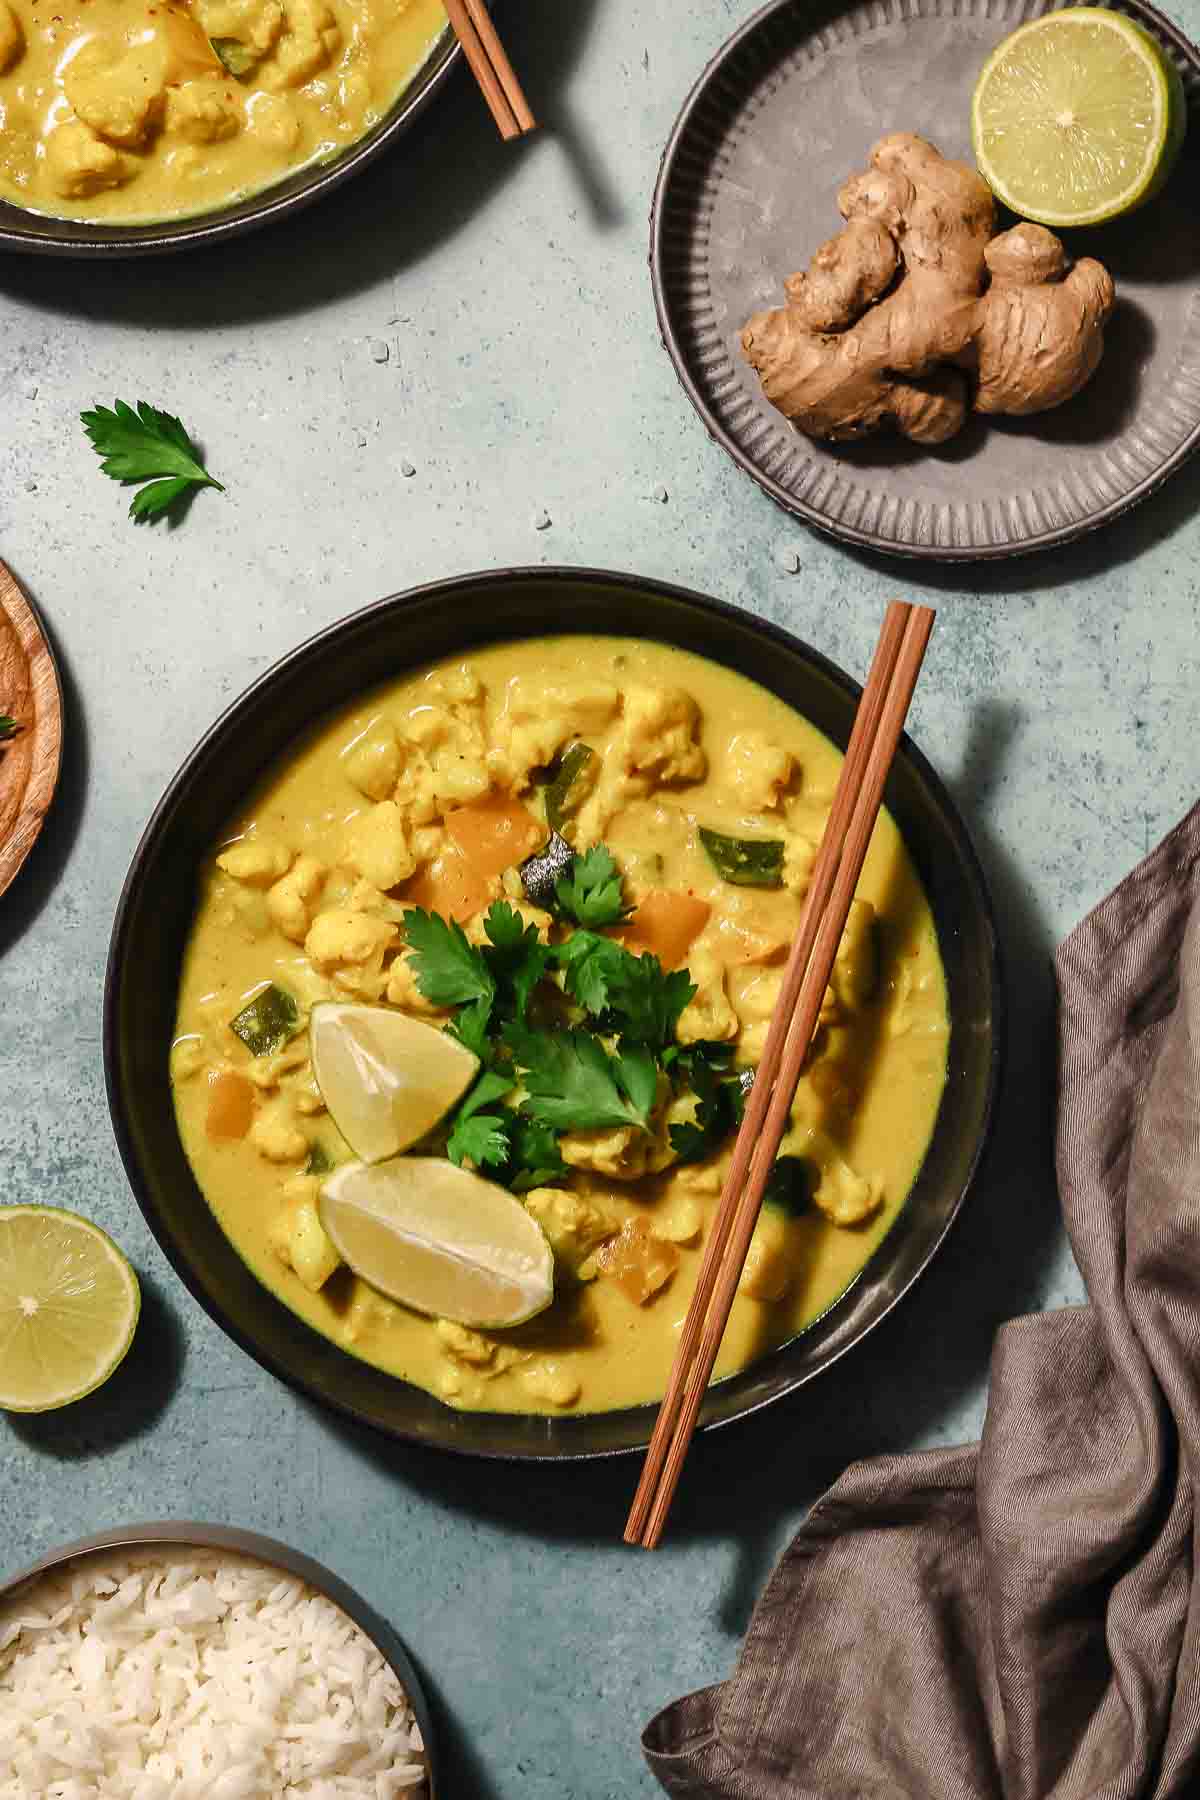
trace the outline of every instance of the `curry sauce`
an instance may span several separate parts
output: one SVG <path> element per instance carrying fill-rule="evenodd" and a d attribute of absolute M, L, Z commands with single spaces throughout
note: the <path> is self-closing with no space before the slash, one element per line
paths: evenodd
<path fill-rule="evenodd" d="M 559 1143 L 567 1174 L 523 1197 L 556 1254 L 556 1296 L 549 1310 L 514 1330 L 481 1332 L 429 1318 L 383 1299 L 331 1257 L 314 1212 L 323 1170 L 350 1159 L 313 1080 L 305 1022 L 319 999 L 353 998 L 443 1023 L 416 983 L 400 920 L 414 903 L 458 920 L 475 943 L 487 905 L 503 895 L 551 942 L 559 925 L 525 897 L 515 863 L 546 836 L 547 782 L 579 742 L 592 751 L 562 830 L 578 850 L 603 842 L 617 860 L 632 913 L 621 932 L 628 947 L 689 971 L 696 992 L 677 1022 L 681 1045 L 726 1043 L 737 1066 L 752 1070 L 759 1057 L 842 759 L 826 738 L 777 698 L 743 678 L 680 650 L 631 640 L 571 637 L 501 645 L 387 686 L 330 720 L 285 756 L 236 817 L 204 869 L 181 981 L 172 1074 L 180 1133 L 200 1186 L 225 1232 L 258 1277 L 313 1326 L 353 1353 L 459 1407 L 529 1412 L 606 1409 L 657 1399 L 665 1385 L 732 1147 L 727 1139 L 703 1160 L 681 1164 L 671 1147 L 669 1099 L 652 1128 L 565 1132 Z M 715 1372 L 725 1376 L 812 1323 L 842 1294 L 900 1214 L 932 1133 L 945 1080 L 948 1028 L 945 984 L 930 907 L 893 820 L 881 812 L 782 1150 L 807 1172 L 804 1194 L 763 1211 Z M 286 1046 L 256 1056 L 230 1025 L 271 982 L 295 1001 L 298 1028 Z M 746 847 L 748 885 L 713 846 L 720 840 Z"/>

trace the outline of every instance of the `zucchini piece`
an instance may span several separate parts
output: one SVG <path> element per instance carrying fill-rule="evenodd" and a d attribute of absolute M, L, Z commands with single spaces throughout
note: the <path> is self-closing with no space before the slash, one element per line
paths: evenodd
<path fill-rule="evenodd" d="M 311 1176 L 322 1176 L 331 1172 L 335 1166 L 325 1146 L 318 1139 L 311 1142 L 304 1173 Z"/>
<path fill-rule="evenodd" d="M 299 1009 L 293 996 L 272 982 L 259 992 L 230 1022 L 230 1028 L 255 1057 L 275 1054 L 300 1031 Z"/>
<path fill-rule="evenodd" d="M 209 40 L 215 54 L 227 72 L 236 79 L 242 80 L 253 72 L 259 59 L 258 55 L 240 40 L 232 37 L 217 37 Z"/>
<path fill-rule="evenodd" d="M 578 807 L 584 796 L 581 779 L 595 759 L 595 754 L 588 744 L 577 741 L 569 746 L 563 754 L 558 768 L 545 790 L 544 801 L 547 822 L 553 831 L 559 832 Z"/>
<path fill-rule="evenodd" d="M 553 910 L 556 903 L 556 888 L 558 881 L 568 875 L 576 856 L 571 847 L 556 830 L 552 830 L 545 848 L 525 860 L 518 868 L 528 903 L 544 910 Z"/>
<path fill-rule="evenodd" d="M 791 1217 L 799 1216 L 809 1210 L 816 1183 L 812 1166 L 804 1157 L 785 1155 L 777 1159 L 766 1182 L 763 1195 L 763 1204 L 771 1206 Z"/>
<path fill-rule="evenodd" d="M 781 887 L 783 878 L 784 844 L 782 840 L 741 838 L 732 837 L 701 827 L 699 835 L 703 846 L 718 875 L 724 880 L 734 885 L 776 888 Z"/>

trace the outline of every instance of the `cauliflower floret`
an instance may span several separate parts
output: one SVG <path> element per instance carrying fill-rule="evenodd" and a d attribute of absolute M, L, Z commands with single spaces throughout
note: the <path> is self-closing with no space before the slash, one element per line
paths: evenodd
<path fill-rule="evenodd" d="M 308 1139 L 292 1123 L 287 1109 L 273 1105 L 259 1112 L 250 1128 L 249 1137 L 256 1150 L 269 1161 L 279 1163 L 300 1162 L 308 1156 Z"/>
<path fill-rule="evenodd" d="M 306 1288 L 313 1292 L 318 1292 L 340 1265 L 341 1260 L 321 1225 L 317 1208 L 318 1181 L 311 1177 L 297 1175 L 284 1184 L 285 1204 L 269 1227 L 269 1240 L 272 1250 L 286 1266 L 291 1268 Z"/>
<path fill-rule="evenodd" d="M 134 166 L 109 145 L 95 136 L 81 120 L 72 119 L 53 129 L 45 138 L 45 155 L 51 183 L 57 195 L 73 199 L 87 197 L 122 184 L 134 173 Z"/>
<path fill-rule="evenodd" d="M 516 676 L 508 685 L 505 706 L 495 728 L 498 744 L 490 759 L 499 778 L 519 792 L 528 787 L 533 770 L 547 767 L 570 740 L 602 733 L 616 716 L 620 702 L 619 690 L 611 683 L 588 679 L 548 683 L 533 677 Z"/>
<path fill-rule="evenodd" d="M 658 1236 L 672 1243 L 689 1245 L 695 1243 L 701 1235 L 703 1224 L 703 1213 L 699 1200 L 690 1195 L 681 1195 L 670 1204 L 659 1211 L 655 1218 L 655 1230 Z"/>
<path fill-rule="evenodd" d="M 311 855 L 301 854 L 287 874 L 273 884 L 267 892 L 267 910 L 273 922 L 282 934 L 295 942 L 304 943 L 327 872 L 324 865 Z"/>
<path fill-rule="evenodd" d="M 737 1290 L 761 1301 L 772 1302 L 780 1300 L 786 1292 L 792 1277 L 788 1248 L 788 1234 L 786 1220 L 767 1207 L 760 1216 L 755 1228 Z"/>
<path fill-rule="evenodd" d="M 762 1056 L 771 1018 L 781 990 L 783 978 L 782 970 L 769 969 L 757 972 L 748 980 L 742 981 L 736 996 L 736 1010 L 741 1026 L 738 1042 L 742 1060 L 756 1065 Z"/>
<path fill-rule="evenodd" d="M 0 72 L 4 72 L 18 60 L 25 47 L 24 31 L 20 21 L 8 0 L 0 0 Z"/>
<path fill-rule="evenodd" d="M 878 1184 L 857 1174 L 840 1156 L 833 1153 L 822 1161 L 820 1179 L 812 1196 L 820 1209 L 836 1224 L 845 1226 L 858 1224 L 872 1215 L 882 1203 L 882 1190 Z"/>
<path fill-rule="evenodd" d="M 725 966 L 711 951 L 693 946 L 688 961 L 688 971 L 698 991 L 679 1017 L 676 1036 L 681 1043 L 730 1041 L 738 1035 L 739 1020 L 727 996 Z"/>
<path fill-rule="evenodd" d="M 255 834 L 244 838 L 216 857 L 217 866 L 234 880 L 256 887 L 269 887 L 286 874 L 293 862 L 293 853 L 276 839 Z"/>
<path fill-rule="evenodd" d="M 290 153 L 298 146 L 302 133 L 302 123 L 289 96 L 264 93 L 255 94 L 247 112 L 247 122 L 249 130 L 271 148 Z"/>
<path fill-rule="evenodd" d="M 167 88 L 161 48 L 154 42 L 130 47 L 102 36 L 90 38 L 66 65 L 62 84 L 75 114 L 99 136 L 121 146 L 135 148 L 143 144 L 150 130 L 162 121 Z"/>
<path fill-rule="evenodd" d="M 192 11 L 205 33 L 212 39 L 234 39 L 261 56 L 270 51 L 281 35 L 284 22 L 283 7 L 275 0 L 193 0 Z"/>
<path fill-rule="evenodd" d="M 632 1181 L 667 1167 L 673 1159 L 673 1152 L 663 1140 L 636 1127 L 622 1127 L 569 1132 L 560 1139 L 560 1153 L 568 1166 L 601 1174 L 613 1179 Z"/>
<path fill-rule="evenodd" d="M 460 707 L 455 710 L 439 705 L 426 704 L 414 709 L 405 720 L 405 735 L 421 754 L 408 787 L 415 799 L 428 799 L 432 803 L 428 818 L 421 818 L 411 806 L 413 823 L 427 823 L 448 807 L 464 805 L 485 795 L 491 785 L 482 722 L 470 710 Z M 407 801 L 404 782 L 397 789 L 397 801 Z"/>
<path fill-rule="evenodd" d="M 659 783 L 701 781 L 707 773 L 707 759 L 696 739 L 700 712 L 694 699 L 681 688 L 633 685 L 625 690 L 621 739 L 629 770 L 654 776 Z"/>
<path fill-rule="evenodd" d="M 264 87 L 273 91 L 301 87 L 328 63 L 341 46 L 342 37 L 332 12 L 323 0 L 285 0 L 285 28 L 276 45 L 271 59 L 260 68 L 260 78 Z"/>
<path fill-rule="evenodd" d="M 174 1040 L 170 1053 L 170 1074 L 173 1082 L 191 1079 L 203 1068 L 207 1060 L 207 1051 L 204 1037 L 200 1034 L 190 1034 Z"/>
<path fill-rule="evenodd" d="M 168 89 L 166 100 L 166 130 L 192 144 L 214 143 L 232 138 L 241 128 L 244 121 L 241 102 L 218 75 L 183 82 Z"/>
<path fill-rule="evenodd" d="M 253 1084 L 261 1091 L 272 1091 L 278 1087 L 282 1076 L 303 1066 L 308 1060 L 307 1040 L 303 1037 L 295 1040 L 280 1051 L 272 1055 L 254 1057 L 246 1066 L 244 1071 Z"/>
<path fill-rule="evenodd" d="M 521 1374 L 520 1378 L 527 1391 L 535 1398 L 564 1408 L 577 1401 L 581 1393 L 581 1384 L 577 1376 L 565 1365 L 555 1359 L 547 1358 L 530 1364 Z"/>
<path fill-rule="evenodd" d="M 784 833 L 783 883 L 785 887 L 799 896 L 805 895 L 810 884 L 818 847 L 811 839 L 799 833 L 788 831 Z"/>
<path fill-rule="evenodd" d="M 745 729 L 734 735 L 727 746 L 726 779 L 741 806 L 748 812 L 755 813 L 774 809 L 779 806 L 796 773 L 796 760 L 790 752 L 771 742 L 762 731 Z"/>
<path fill-rule="evenodd" d="M 833 998 L 843 1011 L 854 1011 L 874 994 L 878 978 L 878 951 L 875 909 L 869 902 L 856 899 L 851 902 L 850 910 L 835 959 L 830 985 Z"/>
<path fill-rule="evenodd" d="M 488 1367 L 493 1363 L 497 1347 L 495 1343 L 476 1331 L 450 1320 L 438 1319 L 435 1323 L 435 1330 L 448 1354 L 460 1362 L 476 1368 Z"/>
<path fill-rule="evenodd" d="M 409 844 L 401 811 L 394 801 L 386 800 L 376 804 L 352 819 L 347 827 L 342 860 L 347 867 L 381 891 L 396 887 L 415 871 L 416 862 Z"/>
<path fill-rule="evenodd" d="M 374 963 L 395 939 L 396 927 L 390 922 L 349 907 L 335 907 L 317 914 L 305 938 L 305 951 L 314 966 L 323 972 L 349 965 L 360 966 Z"/>
<path fill-rule="evenodd" d="M 578 1276 L 581 1265 L 594 1249 L 617 1232 L 619 1226 L 602 1208 L 583 1196 L 553 1186 L 532 1189 L 523 1197 L 526 1208 L 537 1221 L 550 1243 L 556 1259 L 570 1274 Z"/>
<path fill-rule="evenodd" d="M 400 810 L 406 831 L 413 836 L 419 828 L 433 825 L 440 817 L 441 811 L 435 784 L 434 770 L 427 756 L 415 747 L 408 753 L 397 784 L 394 798 Z"/>
<path fill-rule="evenodd" d="M 452 669 L 442 671 L 426 679 L 425 690 L 431 699 L 442 701 L 453 706 L 480 706 L 485 698 L 485 688 L 479 676 L 467 662 Z"/>
<path fill-rule="evenodd" d="M 388 718 L 378 715 L 342 750 L 341 759 L 347 779 L 365 796 L 376 801 L 383 801 L 393 794 L 404 763 L 404 755 L 393 724 Z"/>

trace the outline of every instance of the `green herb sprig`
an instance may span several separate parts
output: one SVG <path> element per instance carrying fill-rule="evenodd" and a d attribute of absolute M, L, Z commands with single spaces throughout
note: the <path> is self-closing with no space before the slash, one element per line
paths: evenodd
<path fill-rule="evenodd" d="M 148 483 L 134 495 L 128 513 L 136 522 L 152 522 L 162 517 L 202 486 L 224 491 L 223 485 L 211 476 L 201 461 L 199 451 L 179 419 L 141 400 L 135 408 L 117 399 L 112 409 L 100 406 L 79 415 L 105 474 L 125 485 Z"/>

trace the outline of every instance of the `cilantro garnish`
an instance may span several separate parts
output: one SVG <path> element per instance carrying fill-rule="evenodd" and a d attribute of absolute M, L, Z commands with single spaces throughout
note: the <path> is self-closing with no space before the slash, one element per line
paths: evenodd
<path fill-rule="evenodd" d="M 611 854 L 604 845 L 595 845 L 584 854 L 577 854 L 567 874 L 556 882 L 555 893 L 559 908 L 565 916 L 584 928 L 593 929 L 618 923 L 633 910 L 624 902 L 621 874 Z"/>
<path fill-rule="evenodd" d="M 650 954 L 636 956 L 612 939 L 578 930 L 552 953 L 563 970 L 566 991 L 604 1027 L 630 1042 L 662 1049 L 673 1043 L 679 1016 L 697 991 L 686 969 L 665 973 L 658 959 Z"/>
<path fill-rule="evenodd" d="M 412 952 L 413 973 L 419 990 L 435 1007 L 448 1007 L 486 1001 L 489 1008 L 495 996 L 495 983 L 481 951 L 469 943 L 460 923 L 414 907 L 403 914 L 403 925 L 406 941 Z"/>
<path fill-rule="evenodd" d="M 678 1086 L 691 1088 L 696 1098 L 693 1120 L 671 1125 L 670 1142 L 680 1162 L 698 1162 L 713 1153 L 741 1124 L 745 1103 L 745 1090 L 740 1075 L 730 1073 L 732 1053 L 727 1044 L 699 1043 L 678 1052 L 669 1063 L 670 1072 Z"/>
<path fill-rule="evenodd" d="M 112 409 L 100 406 L 79 416 L 108 476 L 126 485 L 148 483 L 135 495 L 129 509 L 130 517 L 140 522 L 157 519 L 185 497 L 202 486 L 225 490 L 204 468 L 197 448 L 178 418 L 141 401 L 135 409 L 118 399 Z"/>
<path fill-rule="evenodd" d="M 645 1052 L 609 1054 L 599 1038 L 584 1031 L 534 1032 L 514 1024 L 508 1026 L 504 1034 L 527 1095 L 521 1106 L 530 1117 L 556 1129 L 581 1130 L 631 1126 L 648 1128 L 654 1093 L 647 1096 Z"/>
<path fill-rule="evenodd" d="M 513 1073 L 487 1070 L 479 1077 L 455 1116 L 447 1144 L 447 1154 L 452 1162 L 460 1165 L 466 1157 L 478 1166 L 503 1167 L 510 1160 L 509 1122 L 513 1115 L 504 1109 L 494 1113 L 484 1112 L 483 1108 L 508 1093 L 513 1086 Z"/>

